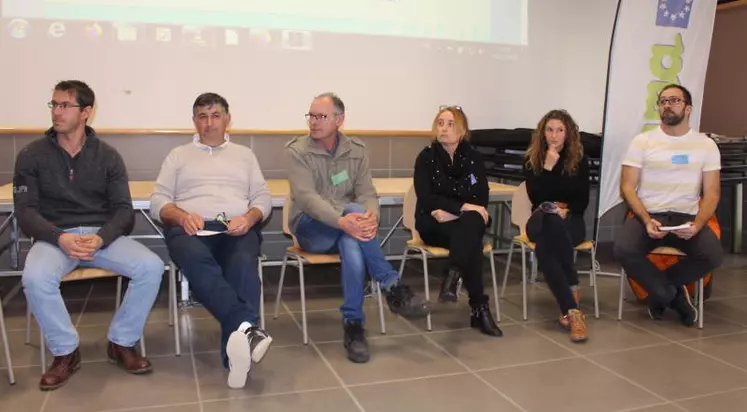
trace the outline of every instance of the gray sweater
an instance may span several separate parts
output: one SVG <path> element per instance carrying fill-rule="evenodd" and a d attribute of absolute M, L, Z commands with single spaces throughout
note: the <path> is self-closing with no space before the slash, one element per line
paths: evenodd
<path fill-rule="evenodd" d="M 188 212 L 198 214 L 207 220 L 215 220 L 217 215 L 224 212 L 229 219 L 245 214 L 252 208 L 256 208 L 262 212 L 263 219 L 267 219 L 272 209 L 271 196 L 255 155 L 250 148 L 228 141 L 228 135 L 224 144 L 217 147 L 210 147 L 200 143 L 196 135 L 194 141 L 176 148 L 171 151 L 162 165 L 151 200 L 150 215 L 161 222 L 160 211 L 166 204 L 171 203 Z"/>

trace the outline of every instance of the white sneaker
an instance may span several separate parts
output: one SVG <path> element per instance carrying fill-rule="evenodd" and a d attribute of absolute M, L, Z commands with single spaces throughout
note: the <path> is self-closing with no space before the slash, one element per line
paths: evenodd
<path fill-rule="evenodd" d="M 272 342 L 272 338 L 263 330 L 259 327 L 253 326 L 248 322 L 243 322 L 229 337 L 226 350 L 229 362 L 229 372 L 227 384 L 231 388 L 242 388 L 245 386 L 248 374 L 251 368 L 251 362 L 259 363 L 265 355 Z"/>

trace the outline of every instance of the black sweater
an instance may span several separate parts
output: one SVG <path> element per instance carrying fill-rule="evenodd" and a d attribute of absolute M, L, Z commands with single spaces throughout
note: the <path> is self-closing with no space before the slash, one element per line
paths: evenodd
<path fill-rule="evenodd" d="M 489 198 L 489 188 L 485 173 L 484 164 L 481 154 L 472 148 L 469 143 L 462 141 L 455 152 L 453 162 L 440 143 L 434 142 L 423 150 L 418 156 L 415 163 L 414 178 L 414 184 L 417 196 L 416 216 L 416 226 L 430 223 L 429 219 L 435 221 L 430 214 L 433 210 L 441 209 L 459 217 L 463 203 L 470 203 L 487 207 Z"/>
<path fill-rule="evenodd" d="M 83 149 L 73 158 L 59 146 L 56 131 L 48 129 L 46 136 L 31 143 L 22 149 L 17 156 L 13 181 L 14 201 L 14 210 L 22 231 L 33 238 L 56 245 L 63 229 L 80 226 L 102 227 L 97 234 L 103 239 L 103 247 L 107 246 L 117 238 L 130 233 L 134 223 L 134 213 L 129 189 L 127 172 L 122 157 L 114 148 L 98 139 L 93 129 L 86 126 L 86 138 Z"/>
<path fill-rule="evenodd" d="M 532 206 L 532 210 L 536 209 L 542 202 L 563 202 L 567 204 L 571 214 L 582 215 L 588 206 L 589 198 L 589 179 L 588 158 L 584 155 L 579 164 L 578 169 L 574 175 L 569 175 L 564 169 L 566 154 L 565 150 L 562 150 L 558 161 L 551 171 L 542 169 L 538 176 L 526 163 L 524 169 L 527 190 Z"/>

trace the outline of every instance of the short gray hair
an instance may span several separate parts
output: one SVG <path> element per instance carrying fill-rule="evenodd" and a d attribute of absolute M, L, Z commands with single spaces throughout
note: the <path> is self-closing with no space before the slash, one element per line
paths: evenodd
<path fill-rule="evenodd" d="M 345 106 L 342 100 L 339 96 L 334 93 L 330 92 L 326 92 L 319 95 L 315 97 L 315 99 L 328 98 L 332 101 L 335 108 L 335 111 L 339 114 L 345 114 Z"/>

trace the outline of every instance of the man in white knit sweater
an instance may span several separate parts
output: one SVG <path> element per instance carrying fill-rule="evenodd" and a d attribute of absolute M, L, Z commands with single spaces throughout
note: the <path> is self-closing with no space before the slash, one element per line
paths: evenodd
<path fill-rule="evenodd" d="M 197 98 L 193 106 L 193 120 L 197 131 L 192 142 L 173 149 L 163 163 L 151 201 L 151 216 L 164 224 L 166 241 L 171 258 L 181 269 L 188 280 L 195 297 L 220 322 L 222 331 L 221 355 L 225 367 L 229 368 L 228 386 L 234 388 L 244 387 L 252 362 L 258 363 L 268 350 L 273 339 L 260 328 L 259 319 L 261 282 L 258 276 L 258 260 L 262 238 L 259 225 L 271 212 L 271 197 L 255 155 L 248 147 L 230 142 L 226 131 L 231 119 L 227 101 L 219 95 L 206 92 Z"/>

